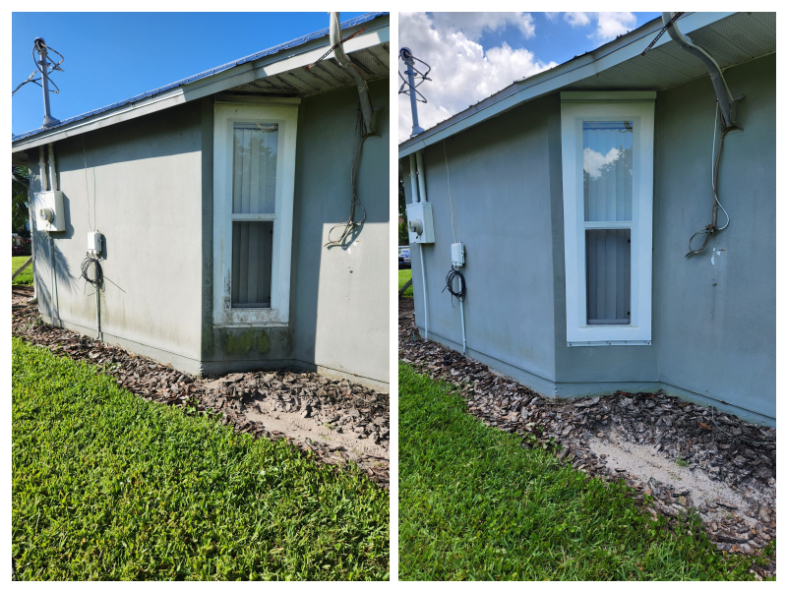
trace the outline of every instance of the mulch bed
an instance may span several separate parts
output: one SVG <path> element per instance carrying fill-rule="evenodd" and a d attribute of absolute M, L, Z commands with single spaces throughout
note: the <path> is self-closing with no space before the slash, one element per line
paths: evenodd
<path fill-rule="evenodd" d="M 278 431 L 268 431 L 259 423 L 245 418 L 244 405 L 269 394 L 283 401 L 282 411 L 294 410 L 320 413 L 343 420 L 349 432 L 356 432 L 358 437 L 367 437 L 386 448 L 389 443 L 389 395 L 343 380 L 332 380 L 316 373 L 285 371 L 233 374 L 221 380 L 217 387 L 207 387 L 208 380 L 198 379 L 148 358 L 68 330 L 54 327 L 41 321 L 37 306 L 26 303 L 34 292 L 30 286 L 12 286 L 12 335 L 47 349 L 56 355 L 103 366 L 103 371 L 114 379 L 118 385 L 147 400 L 168 405 L 192 408 L 197 414 L 218 416 L 224 424 L 231 424 L 237 432 L 246 432 L 255 438 L 266 437 L 272 440 L 284 439 L 322 463 L 343 466 L 347 465 L 347 454 L 318 441 L 298 441 Z M 389 459 L 368 455 L 353 461 L 369 478 L 383 488 L 389 488 Z"/>
<path fill-rule="evenodd" d="M 688 468 L 702 470 L 713 480 L 724 482 L 749 498 L 771 496 L 773 501 L 753 505 L 744 511 L 738 506 L 719 504 L 701 507 L 704 513 L 715 510 L 726 517 L 705 519 L 707 535 L 720 550 L 736 553 L 758 554 L 776 534 L 775 489 L 776 456 L 775 429 L 751 424 L 715 408 L 707 408 L 661 393 L 631 393 L 620 391 L 608 396 L 573 399 L 554 399 L 542 396 L 514 380 L 491 370 L 485 365 L 432 341 L 423 341 L 414 323 L 414 301 L 399 298 L 399 359 L 423 374 L 456 385 L 458 394 L 466 399 L 469 412 L 491 426 L 523 436 L 523 447 L 538 445 L 553 449 L 557 456 L 590 475 L 610 481 L 623 480 L 636 491 L 636 502 L 642 506 L 646 495 L 654 500 L 645 508 L 674 524 L 680 513 L 694 505 L 692 499 L 674 485 L 653 480 L 642 482 L 626 471 L 606 467 L 605 455 L 598 456 L 589 449 L 589 441 L 596 437 L 652 446 L 661 456 L 686 462 Z M 755 573 L 763 578 L 775 575 L 774 555 L 768 567 Z"/>

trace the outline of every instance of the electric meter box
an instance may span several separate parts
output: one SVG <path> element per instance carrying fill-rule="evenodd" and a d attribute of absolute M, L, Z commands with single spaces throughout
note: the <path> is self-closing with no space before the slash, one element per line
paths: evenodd
<path fill-rule="evenodd" d="M 90 255 L 97 256 L 102 253 L 102 249 L 103 237 L 101 233 L 97 231 L 93 231 L 87 233 L 87 250 Z"/>
<path fill-rule="evenodd" d="M 39 231 L 58 232 L 65 230 L 65 225 L 63 201 L 63 193 L 59 191 L 47 191 L 35 193 L 35 208 L 36 226 Z"/>
<path fill-rule="evenodd" d="M 434 243 L 434 231 L 432 209 L 431 203 L 422 201 L 408 204 L 406 208 L 410 244 L 417 244 Z"/>
<path fill-rule="evenodd" d="M 451 245 L 451 262 L 452 266 L 458 268 L 463 267 L 465 260 L 464 252 L 464 248 L 463 244 L 459 242 Z"/>

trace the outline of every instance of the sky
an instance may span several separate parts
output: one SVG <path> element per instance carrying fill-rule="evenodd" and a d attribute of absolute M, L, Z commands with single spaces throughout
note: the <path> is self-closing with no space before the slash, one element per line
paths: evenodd
<path fill-rule="evenodd" d="M 517 81 L 529 77 L 572 59 L 656 18 L 660 18 L 660 13 L 621 12 L 613 13 L 571 12 L 565 13 L 399 13 L 399 34 L 401 46 L 409 47 L 415 56 L 431 65 L 430 81 L 425 82 L 417 89 L 426 97 L 428 104 L 418 103 L 419 126 L 427 129 Z M 398 137 L 399 143 L 410 137 L 412 125 L 409 96 L 399 95 L 399 114 Z M 404 63 L 398 60 L 398 71 L 404 72 Z"/>
<path fill-rule="evenodd" d="M 17 13 L 12 14 L 12 90 L 36 69 L 31 54 L 34 39 L 39 36 L 65 57 L 61 72 L 55 72 L 51 77 L 60 89 L 60 94 L 50 94 L 51 115 L 61 120 L 114 103 L 319 30 L 329 27 L 328 13 Z M 43 111 L 42 88 L 33 84 L 26 84 L 12 97 L 12 132 L 18 134 L 42 127 Z M 341 22 L 364 13 L 341 12 Z"/>

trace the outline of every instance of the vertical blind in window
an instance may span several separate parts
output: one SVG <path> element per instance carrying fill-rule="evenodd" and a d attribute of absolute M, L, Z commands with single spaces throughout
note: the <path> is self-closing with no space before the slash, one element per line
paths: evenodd
<path fill-rule="evenodd" d="M 231 298 L 233 307 L 269 308 L 271 304 L 271 288 L 273 237 L 275 219 L 276 175 L 278 136 L 278 125 L 243 124 L 235 123 L 233 131 L 233 198 Z"/>
<path fill-rule="evenodd" d="M 633 124 L 629 121 L 584 121 L 583 126 L 583 163 L 587 309 L 587 320 L 589 324 L 605 324 L 630 323 L 631 291 L 631 275 L 632 179 Z"/>

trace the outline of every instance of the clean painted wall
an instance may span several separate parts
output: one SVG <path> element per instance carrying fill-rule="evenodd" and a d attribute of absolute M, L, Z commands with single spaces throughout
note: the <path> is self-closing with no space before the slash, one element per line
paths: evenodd
<path fill-rule="evenodd" d="M 424 152 L 426 191 L 433 208 L 435 243 L 411 248 L 416 320 L 422 334 L 425 324 L 419 248 L 423 248 L 429 307 L 429 337 L 461 350 L 460 306 L 443 288 L 451 266 L 450 244 L 460 241 L 465 245 L 466 265 L 461 269 L 466 279 L 467 293 L 464 305 L 468 354 L 514 377 L 540 391 L 552 385 L 555 378 L 554 290 L 552 252 L 552 193 L 547 145 L 551 120 L 559 116 L 559 110 L 550 100 L 540 100 L 500 116 L 428 148 Z M 401 161 L 407 203 L 411 201 L 408 157 Z"/>
<path fill-rule="evenodd" d="M 85 257 L 88 231 L 99 230 L 105 235 L 106 255 L 101 261 L 106 281 L 101 297 L 101 320 L 105 341 L 121 343 L 130 349 L 152 355 L 187 370 L 199 370 L 201 334 L 201 214 L 201 140 L 199 104 L 187 104 L 55 143 L 57 175 L 64 198 L 66 231 L 54 234 L 60 319 L 69 327 L 95 336 L 95 306 L 94 289 L 80 277 L 80 265 Z M 36 232 L 36 274 L 42 298 L 39 305 L 43 315 L 50 315 L 47 293 L 51 289 L 47 234 Z M 33 173 L 38 173 L 38 149 L 28 153 Z"/>
<path fill-rule="evenodd" d="M 665 384 L 706 396 L 775 419 L 776 331 L 776 218 L 776 137 L 776 57 L 772 55 L 726 70 L 724 75 L 733 95 L 746 94 L 739 111 L 739 122 L 745 132 L 726 135 L 718 184 L 718 197 L 732 218 L 728 228 L 711 239 L 704 253 L 685 259 L 690 236 L 710 222 L 711 197 L 711 153 L 715 96 L 708 77 L 658 94 L 656 110 L 656 134 L 653 338 L 658 348 L 658 378 Z M 717 217 L 721 225 L 726 222 L 722 210 Z M 697 236 L 694 248 L 702 243 Z"/>
<path fill-rule="evenodd" d="M 546 96 L 467 130 L 424 150 L 427 192 L 434 211 L 436 244 L 423 246 L 429 302 L 429 337 L 461 351 L 460 316 L 448 294 L 441 292 L 450 265 L 449 246 L 454 239 L 466 244 L 468 296 L 465 304 L 468 354 L 546 395 L 572 396 L 608 393 L 618 389 L 648 391 L 662 390 L 704 403 L 725 402 L 724 409 L 759 422 L 775 424 L 775 56 L 769 56 L 725 71 L 733 94 L 747 94 L 739 113 L 744 132 L 727 136 L 719 182 L 719 196 L 732 217 L 731 226 L 710 241 L 707 253 L 686 260 L 688 237 L 709 222 L 711 202 L 710 179 L 714 95 L 709 77 L 659 93 L 656 105 L 652 346 L 568 347 L 566 342 L 564 244 L 559 93 Z M 419 246 L 411 246 L 416 322 L 422 335 L 425 327 Z M 411 201 L 408 157 L 400 160 L 407 200 Z M 450 166 L 451 201 L 448 197 L 445 148 Z"/>
<path fill-rule="evenodd" d="M 293 292 L 298 293 L 292 304 L 295 318 L 294 355 L 299 361 L 343 375 L 355 375 L 377 387 L 387 389 L 389 381 L 390 224 L 389 175 L 390 140 L 388 79 L 369 84 L 372 105 L 381 112 L 377 119 L 378 137 L 370 137 L 364 142 L 357 178 L 357 195 L 367 212 L 366 222 L 349 246 L 324 248 L 330 228 L 348 220 L 351 197 L 350 171 L 358 105 L 357 91 L 354 87 L 341 89 L 304 99 L 300 108 L 295 200 L 295 230 L 293 249 Z M 355 219 L 360 220 L 363 213 L 358 206 Z M 338 227 L 333 233 L 334 240 L 343 231 Z"/>

